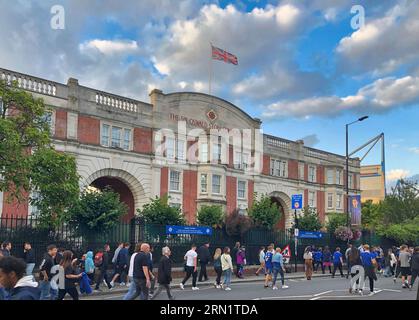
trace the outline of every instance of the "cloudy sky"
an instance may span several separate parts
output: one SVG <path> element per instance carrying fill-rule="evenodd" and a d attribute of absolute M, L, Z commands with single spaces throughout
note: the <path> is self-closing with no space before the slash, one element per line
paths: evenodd
<path fill-rule="evenodd" d="M 263 119 L 264 132 L 294 140 L 304 138 L 308 145 L 344 155 L 345 124 L 363 115 L 370 115 L 369 119 L 350 127 L 350 148 L 354 149 L 381 132 L 385 132 L 388 179 L 394 179 L 419 173 L 419 0 L 380 1 L 320 0 L 259 0 L 237 1 L 165 0 L 109 1 L 77 0 L 59 1 L 0 0 L 0 67 L 14 70 L 66 83 L 68 77 L 75 77 L 84 85 L 147 101 L 150 89 L 159 88 L 165 92 L 184 91 L 208 92 L 210 42 L 238 56 L 239 66 L 213 61 L 213 94 L 229 100 L 253 116 Z M 64 29 L 51 29 L 51 9 L 55 4 L 64 7 Z M 358 12 L 351 12 L 351 7 L 361 2 L 365 13 L 364 24 L 359 28 Z M 364 164 L 380 163 L 380 153 L 378 148 L 366 158 Z"/>

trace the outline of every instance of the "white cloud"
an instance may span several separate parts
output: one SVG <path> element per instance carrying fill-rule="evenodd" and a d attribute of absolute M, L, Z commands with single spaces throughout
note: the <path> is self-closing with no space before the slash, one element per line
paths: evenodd
<path fill-rule="evenodd" d="M 386 175 L 386 179 L 389 181 L 395 181 L 400 179 L 405 178 L 410 174 L 410 171 L 402 169 L 394 169 L 389 171 L 388 171 Z"/>
<path fill-rule="evenodd" d="M 419 102 L 419 77 L 406 76 L 402 78 L 394 78 L 390 77 L 376 80 L 372 84 L 365 86 L 358 90 L 357 94 L 344 97 L 331 96 L 310 98 L 292 101 L 281 101 L 268 105 L 266 111 L 262 114 L 266 118 L 279 118 L 288 116 L 292 116 L 302 118 L 309 116 L 334 116 L 342 113 L 346 111 L 361 112 L 383 112 L 401 106 L 412 105 Z"/>
<path fill-rule="evenodd" d="M 134 52 L 139 49 L 137 42 L 132 40 L 105 40 L 95 39 L 93 40 L 87 41 L 79 45 L 79 48 L 82 53 L 92 50 L 97 50 L 105 55 L 122 54 L 126 54 Z"/>
<path fill-rule="evenodd" d="M 419 147 L 412 147 L 408 149 L 410 152 L 417 154 L 419 154 Z"/>

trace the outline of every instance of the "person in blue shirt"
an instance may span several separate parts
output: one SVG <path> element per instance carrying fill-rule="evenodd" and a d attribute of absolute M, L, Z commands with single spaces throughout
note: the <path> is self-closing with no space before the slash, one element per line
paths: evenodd
<path fill-rule="evenodd" d="M 314 271 L 316 274 L 319 264 L 322 270 L 323 275 L 324 273 L 323 258 L 323 254 L 321 246 L 317 251 L 315 251 L 313 256 L 314 260 Z"/>
<path fill-rule="evenodd" d="M 278 273 L 279 273 L 281 277 L 282 289 L 285 289 L 289 287 L 285 285 L 284 280 L 284 270 L 283 257 L 281 253 L 281 248 L 276 248 L 275 254 L 274 254 L 272 258 L 273 270 L 273 275 L 274 273 L 272 287 L 273 290 L 277 290 L 279 288 L 276 286 L 276 282 Z"/>
<path fill-rule="evenodd" d="M 342 278 L 344 276 L 342 268 L 343 262 L 342 258 L 342 254 L 339 247 L 337 247 L 333 255 L 333 267 L 332 278 L 334 278 L 335 274 L 337 269 L 339 269 Z"/>
<path fill-rule="evenodd" d="M 273 253 L 273 247 L 274 246 L 270 245 L 267 250 L 266 254 L 265 255 L 265 283 L 264 287 L 267 288 L 269 287 L 269 281 L 273 280 L 272 279 L 273 265 L 272 261 Z"/>
<path fill-rule="evenodd" d="M 365 276 L 369 278 L 369 281 L 370 291 L 372 295 L 374 292 L 374 283 L 377 279 L 376 272 L 375 274 L 374 266 L 376 265 L 375 254 L 372 254 L 369 249 L 370 249 L 369 245 L 365 243 L 364 248 L 364 252 L 361 253 L 361 258 L 362 262 L 365 272 Z"/>

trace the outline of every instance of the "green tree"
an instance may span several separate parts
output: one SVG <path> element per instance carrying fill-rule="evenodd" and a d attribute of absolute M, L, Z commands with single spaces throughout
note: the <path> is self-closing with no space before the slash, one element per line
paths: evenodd
<path fill-rule="evenodd" d="M 93 237 L 99 233 L 106 233 L 118 224 L 120 220 L 120 218 L 128 212 L 128 208 L 126 204 L 122 203 L 120 200 L 119 194 L 114 192 L 110 188 L 106 188 L 102 191 L 84 191 L 81 195 L 79 200 L 75 202 L 73 206 L 68 210 L 67 219 L 70 225 L 74 227 L 78 235 L 83 235 L 89 238 Z"/>
<path fill-rule="evenodd" d="M 266 195 L 262 195 L 260 200 L 254 199 L 253 204 L 249 211 L 249 215 L 257 226 L 262 226 L 271 229 L 278 223 L 281 218 L 281 213 L 276 203 L 272 201 L 270 197 Z"/>
<path fill-rule="evenodd" d="M 224 214 L 221 206 L 217 205 L 215 205 L 207 206 L 203 205 L 198 212 L 197 216 L 197 220 L 200 225 L 212 226 L 216 228 L 220 227 L 222 226 Z"/>
<path fill-rule="evenodd" d="M 303 214 L 298 219 L 298 226 L 299 230 L 312 231 L 319 231 L 322 229 L 323 225 L 320 220 L 316 209 L 308 206 L 305 206 L 303 210 Z M 293 234 L 294 232 L 295 224 L 291 229 L 291 233 Z"/>
<path fill-rule="evenodd" d="M 226 214 L 224 225 L 225 223 L 225 229 L 227 234 L 231 236 L 237 236 L 242 235 L 248 231 L 253 225 L 253 223 L 252 219 L 248 216 L 240 213 L 238 209 L 236 209 L 231 213 L 227 215 Z"/>
<path fill-rule="evenodd" d="M 347 225 L 347 218 L 346 214 L 342 213 L 329 213 L 328 216 L 328 221 L 326 224 L 327 231 L 333 234 L 334 234 L 336 229 L 339 227 L 343 227 Z"/>
<path fill-rule="evenodd" d="M 0 98 L 2 107 L 0 110 L 0 191 L 6 191 L 10 193 L 11 197 L 22 201 L 25 193 L 30 191 L 30 174 L 32 169 L 31 156 L 31 150 L 42 149 L 50 144 L 50 133 L 47 121 L 44 116 L 47 110 L 42 99 L 33 97 L 29 92 L 19 89 L 16 80 L 9 85 L 6 81 L 0 80 Z"/>
<path fill-rule="evenodd" d="M 146 223 L 155 224 L 166 225 L 170 225 L 185 224 L 185 220 L 179 208 L 172 207 L 168 205 L 168 201 L 169 197 L 166 194 L 161 197 L 156 197 L 155 199 L 151 199 L 150 198 L 151 202 L 143 206 L 142 210 L 137 208 L 138 216 L 143 218 Z"/>
<path fill-rule="evenodd" d="M 383 217 L 382 214 L 382 204 L 374 204 L 371 199 L 362 204 L 362 217 L 361 215 L 362 223 L 362 228 L 366 230 L 374 231 L 378 227 L 381 222 Z"/>
<path fill-rule="evenodd" d="M 36 151 L 31 158 L 31 165 L 32 169 L 30 175 L 31 182 L 38 196 L 30 199 L 31 205 L 36 206 L 38 210 L 40 219 L 43 226 L 55 226 L 64 221 L 66 217 L 65 214 L 66 210 L 71 207 L 74 203 L 78 201 L 79 195 L 79 177 L 77 173 L 76 161 L 74 157 L 63 153 L 58 152 L 50 148 L 44 148 Z"/>

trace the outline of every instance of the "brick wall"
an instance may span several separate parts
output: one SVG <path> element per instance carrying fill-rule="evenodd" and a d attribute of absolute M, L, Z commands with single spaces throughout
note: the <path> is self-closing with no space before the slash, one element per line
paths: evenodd
<path fill-rule="evenodd" d="M 59 139 L 66 139 L 67 135 L 67 112 L 63 110 L 56 110 L 55 115 L 55 134 L 54 136 Z"/>
<path fill-rule="evenodd" d="M 194 224 L 196 221 L 197 206 L 196 202 L 197 196 L 197 171 L 187 170 L 183 170 L 183 201 L 182 209 L 187 222 L 190 224 Z"/>
<path fill-rule="evenodd" d="M 324 167 L 322 166 L 317 166 L 316 173 L 316 182 L 319 183 L 323 184 L 325 183 L 324 174 Z"/>
<path fill-rule="evenodd" d="M 253 180 L 249 180 L 248 183 L 248 208 L 251 208 L 253 203 L 254 189 L 254 182 Z"/>
<path fill-rule="evenodd" d="M 308 206 L 308 190 L 304 190 L 304 207 Z"/>
<path fill-rule="evenodd" d="M 317 191 L 317 210 L 320 220 L 320 221 L 324 222 L 325 216 L 325 192 L 323 191 Z"/>
<path fill-rule="evenodd" d="M 99 145 L 100 141 L 100 121 L 97 119 L 91 117 L 83 116 L 79 115 L 78 120 L 78 139 L 81 143 Z"/>
<path fill-rule="evenodd" d="M 15 199 L 11 199 L 10 203 L 7 200 L 10 194 L 8 192 L 4 192 L 3 197 L 3 204 L 1 204 L 3 207 L 2 213 L 2 217 L 27 217 L 28 215 L 28 208 L 29 204 L 28 201 L 29 197 L 29 193 L 24 191 L 23 194 L 23 199 L 21 203 L 20 203 Z"/>
<path fill-rule="evenodd" d="M 266 155 L 263 155 L 263 163 L 262 174 L 269 175 L 270 175 L 270 156 Z"/>
<path fill-rule="evenodd" d="M 308 181 L 308 164 L 304 164 L 304 181 Z"/>
<path fill-rule="evenodd" d="M 288 163 L 288 177 L 291 179 L 298 179 L 298 161 L 296 160 L 289 160 Z"/>
<path fill-rule="evenodd" d="M 160 196 L 162 196 L 168 193 L 168 167 L 164 167 L 162 168 L 161 169 L 160 187 Z"/>
<path fill-rule="evenodd" d="M 229 176 L 227 176 L 226 179 L 226 192 L 227 210 L 227 214 L 231 213 L 236 209 L 237 205 L 237 178 Z"/>
<path fill-rule="evenodd" d="M 144 153 L 148 153 L 146 154 L 152 153 L 152 129 L 146 128 L 134 128 L 133 148 L 135 152 Z"/>

